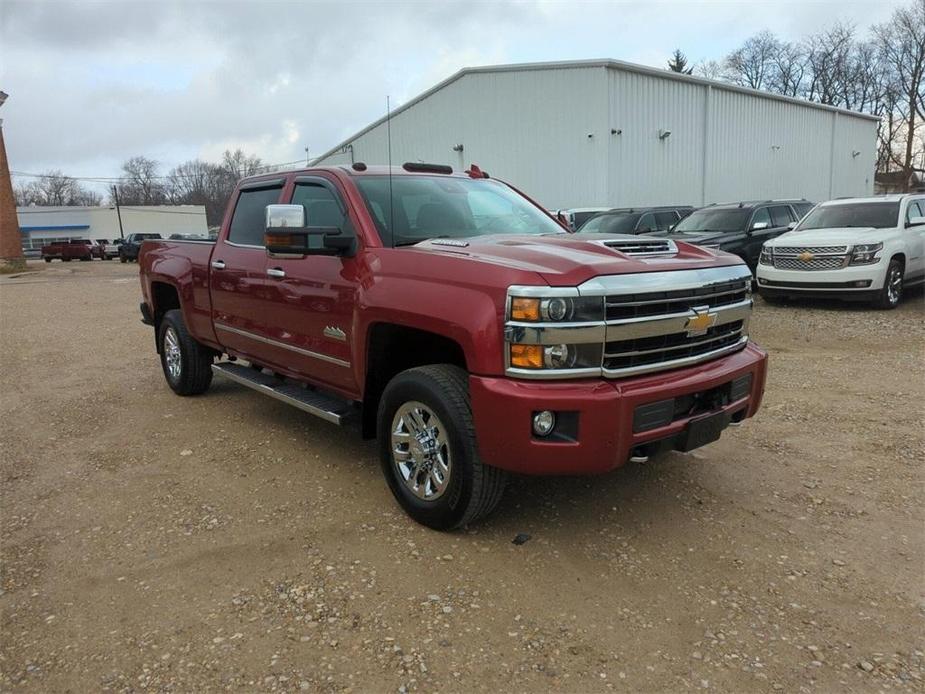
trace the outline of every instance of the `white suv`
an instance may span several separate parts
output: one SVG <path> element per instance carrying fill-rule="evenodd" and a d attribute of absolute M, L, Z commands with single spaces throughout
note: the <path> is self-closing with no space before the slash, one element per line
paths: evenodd
<path fill-rule="evenodd" d="M 759 291 L 768 300 L 784 297 L 823 296 L 848 300 L 867 300 L 882 308 L 894 308 L 900 301 L 904 287 L 925 281 L 925 194 L 904 194 L 861 198 L 838 199 L 819 204 L 790 231 L 766 242 L 763 246 L 756 274 Z"/>

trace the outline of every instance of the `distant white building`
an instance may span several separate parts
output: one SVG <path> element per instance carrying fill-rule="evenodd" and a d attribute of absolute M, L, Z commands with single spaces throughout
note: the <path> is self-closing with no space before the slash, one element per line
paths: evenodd
<path fill-rule="evenodd" d="M 114 206 L 84 207 L 44 207 L 31 206 L 16 208 L 24 252 L 37 251 L 43 245 L 52 241 L 73 239 L 110 240 L 120 238 L 119 214 Z M 120 206 L 122 234 L 127 235 L 131 233 L 156 232 L 165 237 L 175 233 L 207 235 L 206 213 L 204 206 L 192 205 L 178 206 Z"/>
<path fill-rule="evenodd" d="M 836 197 L 868 195 L 874 191 L 877 117 L 612 59 L 466 68 L 394 110 L 391 119 L 392 164 L 414 161 L 447 164 L 460 171 L 473 162 L 492 175 L 511 182 L 547 208 L 676 204 L 704 205 L 712 202 L 804 197 L 815 202 Z M 386 118 L 381 118 L 319 157 L 318 164 L 386 163 L 388 154 Z"/>

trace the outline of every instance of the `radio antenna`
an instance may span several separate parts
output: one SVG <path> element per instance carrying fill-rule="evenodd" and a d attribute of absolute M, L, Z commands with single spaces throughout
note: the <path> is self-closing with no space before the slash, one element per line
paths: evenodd
<path fill-rule="evenodd" d="M 390 217 L 389 224 L 389 232 L 393 246 L 394 244 L 394 203 L 392 179 L 392 159 L 390 117 L 390 98 L 387 94 L 387 130 L 388 172 Z"/>

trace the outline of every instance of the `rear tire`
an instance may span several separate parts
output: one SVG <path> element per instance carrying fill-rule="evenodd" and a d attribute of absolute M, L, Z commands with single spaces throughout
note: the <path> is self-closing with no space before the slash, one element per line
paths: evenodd
<path fill-rule="evenodd" d="M 874 303 L 875 307 L 885 310 L 890 310 L 896 308 L 902 299 L 903 291 L 903 274 L 904 270 L 902 262 L 897 258 L 892 258 L 889 263 L 884 280 L 884 284 L 877 297 Z"/>
<path fill-rule="evenodd" d="M 122 263 L 126 263 L 127 261 L 126 257 L 122 255 L 120 255 L 120 260 Z"/>
<path fill-rule="evenodd" d="M 214 352 L 196 341 L 189 333 L 186 327 L 180 310 L 175 309 L 167 312 L 161 319 L 158 330 L 158 339 L 162 368 L 168 384 L 177 395 L 186 396 L 200 394 L 210 387 L 212 376 L 211 366 L 214 358 Z"/>
<path fill-rule="evenodd" d="M 461 368 L 449 365 L 430 365 L 406 370 L 393 378 L 385 388 L 378 409 L 378 436 L 382 469 L 393 495 L 408 515 L 417 522 L 437 530 L 447 530 L 466 525 L 490 513 L 501 500 L 507 477 L 505 472 L 482 463 L 479 457 L 468 390 L 468 374 Z"/>
<path fill-rule="evenodd" d="M 50 263 L 52 262 L 52 258 L 47 257 L 43 259 L 46 263 Z"/>

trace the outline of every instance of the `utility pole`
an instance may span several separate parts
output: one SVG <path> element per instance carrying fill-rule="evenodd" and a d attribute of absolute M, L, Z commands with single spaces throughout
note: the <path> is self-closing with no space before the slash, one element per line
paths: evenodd
<path fill-rule="evenodd" d="M 119 225 L 120 238 L 124 239 L 124 234 L 122 222 L 121 218 L 121 214 L 118 195 L 118 190 L 116 185 L 112 185 L 111 189 L 112 191 L 114 201 Z"/>
<path fill-rule="evenodd" d="M 306 157 L 306 167 L 310 167 L 309 158 L 309 148 L 306 146 L 304 149 Z"/>

